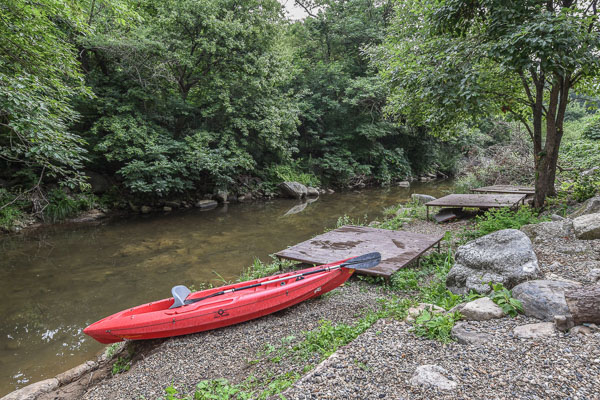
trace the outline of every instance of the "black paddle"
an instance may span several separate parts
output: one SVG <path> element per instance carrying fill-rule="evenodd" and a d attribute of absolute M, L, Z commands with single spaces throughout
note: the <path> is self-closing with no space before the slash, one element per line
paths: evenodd
<path fill-rule="evenodd" d="M 374 267 L 380 263 L 382 255 L 378 252 L 374 252 L 352 258 L 339 265 L 323 268 L 295 275 L 288 276 L 241 287 L 228 289 L 213 293 L 210 295 L 195 299 L 186 300 L 186 298 L 191 292 L 184 286 L 176 286 L 171 290 L 175 299 L 174 304 L 169 308 L 175 308 L 191 304 L 210 298 L 225 294 L 239 291 L 261 286 L 277 282 L 295 278 L 299 280 L 306 276 L 318 273 L 330 271 L 343 268 L 360 269 L 368 269 Z"/>

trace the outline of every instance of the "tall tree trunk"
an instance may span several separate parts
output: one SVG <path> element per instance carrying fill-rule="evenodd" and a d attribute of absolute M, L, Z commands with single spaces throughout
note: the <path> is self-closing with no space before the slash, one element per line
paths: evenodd
<path fill-rule="evenodd" d="M 544 88 L 545 78 L 543 72 L 538 76 L 536 72 L 532 70 L 531 75 L 536 89 L 535 96 L 535 102 L 532 106 L 533 114 L 533 139 L 534 163 L 536 172 L 535 181 L 535 186 L 534 205 L 537 209 L 543 207 L 547 191 L 545 170 L 542 166 L 544 160 L 542 150 L 542 132 L 543 110 Z"/>
<path fill-rule="evenodd" d="M 547 194 L 551 196 L 556 196 L 555 181 L 560 146 L 564 131 L 563 127 L 565 114 L 568 103 L 569 90 L 571 85 L 570 74 L 568 74 L 560 80 L 560 98 L 556 114 L 555 126 L 556 128 L 556 137 L 555 144 L 552 155 L 549 160 L 548 173 L 548 179 L 550 191 Z"/>

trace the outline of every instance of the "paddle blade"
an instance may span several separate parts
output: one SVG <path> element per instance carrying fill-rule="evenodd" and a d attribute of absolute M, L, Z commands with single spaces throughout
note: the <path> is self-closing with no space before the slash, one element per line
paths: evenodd
<path fill-rule="evenodd" d="M 339 266 L 349 268 L 356 269 L 367 269 L 372 268 L 378 265 L 381 261 L 381 253 L 377 252 L 370 253 L 355 257 L 347 261 Z"/>

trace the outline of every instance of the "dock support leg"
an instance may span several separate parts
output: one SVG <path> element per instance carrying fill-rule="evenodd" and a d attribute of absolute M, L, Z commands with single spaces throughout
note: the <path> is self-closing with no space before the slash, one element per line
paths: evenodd
<path fill-rule="evenodd" d="M 441 251 L 441 242 L 440 240 L 437 244 L 437 250 L 439 254 Z"/>
<path fill-rule="evenodd" d="M 426 220 L 429 221 L 429 206 L 426 205 Z"/>

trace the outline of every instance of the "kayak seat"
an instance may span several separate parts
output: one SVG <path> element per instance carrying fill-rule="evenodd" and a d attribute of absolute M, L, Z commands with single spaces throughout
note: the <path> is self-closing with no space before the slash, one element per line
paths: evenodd
<path fill-rule="evenodd" d="M 183 285 L 177 285 L 172 288 L 172 293 L 174 300 L 175 300 L 173 305 L 169 308 L 171 309 L 179 307 L 185 305 L 185 301 L 186 299 L 191 293 L 190 289 Z"/>

